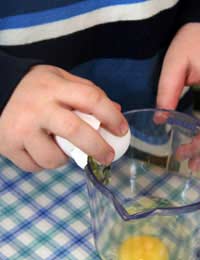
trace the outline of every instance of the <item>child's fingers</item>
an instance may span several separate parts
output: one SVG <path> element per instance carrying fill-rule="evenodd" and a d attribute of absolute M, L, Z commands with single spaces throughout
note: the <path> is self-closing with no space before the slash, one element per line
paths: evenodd
<path fill-rule="evenodd" d="M 37 163 L 39 165 L 43 168 L 47 169 L 51 169 L 56 168 L 63 165 L 67 162 L 67 158 L 66 156 L 56 144 L 53 138 L 44 131 L 40 130 L 41 131 L 35 131 L 35 132 L 31 137 L 27 137 L 25 141 L 25 147 L 32 157 Z"/>
<path fill-rule="evenodd" d="M 199 171 L 200 169 L 200 156 L 197 157 L 189 160 L 189 168 L 194 172 Z"/>
<path fill-rule="evenodd" d="M 31 157 L 28 153 L 27 151 L 23 150 L 19 150 L 11 153 L 8 157 L 10 160 L 24 171 L 29 172 L 38 172 L 42 170 L 43 170 Z"/>
<path fill-rule="evenodd" d="M 200 135 L 196 135 L 191 142 L 187 144 L 184 144 L 180 145 L 176 151 L 176 156 L 177 160 L 182 161 L 180 160 L 192 159 L 198 157 L 200 154 Z"/>
<path fill-rule="evenodd" d="M 200 135 L 199 135 L 195 137 L 194 138 L 191 142 L 191 143 L 186 144 L 182 144 L 176 151 L 176 158 L 179 162 L 180 161 L 188 160 L 188 164 L 189 168 L 193 171 L 199 171 L 200 169 Z"/>
<path fill-rule="evenodd" d="M 115 109 L 118 109 L 121 113 L 122 108 L 120 104 L 114 101 L 112 101 L 114 106 L 117 108 Z"/>
<path fill-rule="evenodd" d="M 187 62 L 186 60 L 182 58 L 182 54 L 177 49 L 173 49 L 173 44 L 172 46 L 166 55 L 163 66 L 159 83 L 157 98 L 157 107 L 161 108 L 170 109 L 175 109 L 177 105 L 183 89 L 186 82 L 187 72 Z"/>
<path fill-rule="evenodd" d="M 188 165 L 191 170 L 191 171 L 195 172 L 200 170 L 200 156 L 198 156 L 198 157 L 190 159 Z"/>
<path fill-rule="evenodd" d="M 98 133 L 96 130 L 95 130 L 85 122 L 79 118 L 76 114 L 58 105 L 56 105 L 51 107 L 51 109 L 47 115 L 44 123 L 43 128 L 45 128 L 55 135 L 60 136 L 68 140 L 75 145 L 85 152 L 89 155 L 94 157 L 95 159 L 104 164 L 108 164 L 113 160 L 114 156 L 114 152 L 113 150 Z"/>
<path fill-rule="evenodd" d="M 92 86 L 95 84 L 93 83 L 89 80 L 78 76 L 70 73 L 60 68 L 57 68 L 59 71 L 62 77 L 66 79 L 67 80 L 73 81 L 81 84 Z"/>
<path fill-rule="evenodd" d="M 68 81 L 64 79 L 58 77 L 56 81 L 57 85 L 60 87 L 60 91 L 57 95 L 58 100 L 63 103 L 73 108 L 93 115 L 100 120 L 100 121 L 106 128 L 112 132 L 117 135 L 124 135 L 128 130 L 128 125 L 123 115 L 110 99 L 106 96 L 102 90 L 95 86 L 90 86 L 81 84 L 74 82 Z"/>
<path fill-rule="evenodd" d="M 192 144 L 191 143 L 189 144 L 183 144 L 179 147 L 178 148 L 176 151 L 176 159 L 179 161 L 185 160 L 191 158 L 192 158 L 193 154 Z"/>
<path fill-rule="evenodd" d="M 83 121 L 74 113 L 70 110 L 77 110 L 94 115 L 107 129 L 117 135 L 124 135 L 128 129 L 127 123 L 124 117 L 120 111 L 120 106 L 108 98 L 102 89 L 99 88 L 89 81 L 72 75 L 52 66 L 39 66 L 34 67 L 20 82 L 8 103 L 1 118 L 2 127 L 0 134 L 5 143 L 4 147 L 11 147 L 9 151 L 1 151 L 1 154 L 5 155 L 21 168 L 27 171 L 38 171 L 44 168 L 55 168 L 66 163 L 67 158 L 57 145 L 55 141 L 49 134 L 58 135 L 68 140 L 85 152 L 90 155 L 103 164 L 110 164 L 114 157 L 114 150 L 105 141 L 96 130 Z M 9 129 L 15 130 L 14 138 L 10 138 Z M 26 151 L 17 152 L 23 147 Z M 21 117 L 15 117 L 16 113 Z M 14 147 L 18 147 L 13 151 Z"/>
<path fill-rule="evenodd" d="M 161 111 L 156 111 L 153 117 L 153 120 L 156 125 L 157 123 L 157 125 L 166 123 L 169 117 L 169 112 L 160 110 Z"/>

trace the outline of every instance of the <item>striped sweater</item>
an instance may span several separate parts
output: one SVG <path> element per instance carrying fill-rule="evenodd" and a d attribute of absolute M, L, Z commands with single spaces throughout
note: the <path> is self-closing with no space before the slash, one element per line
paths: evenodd
<path fill-rule="evenodd" d="M 106 91 L 110 98 L 122 104 L 124 110 L 154 106 L 157 89 L 157 84 L 165 52 L 175 34 L 180 27 L 189 22 L 200 22 L 200 0 L 194 0 L 41 0 L 7 0 L 0 4 L 0 111 L 4 107 L 19 81 L 34 64 L 49 64 L 58 66 L 77 75 L 91 80 Z M 180 103 L 180 109 L 188 105 L 190 93 L 187 93 Z"/>

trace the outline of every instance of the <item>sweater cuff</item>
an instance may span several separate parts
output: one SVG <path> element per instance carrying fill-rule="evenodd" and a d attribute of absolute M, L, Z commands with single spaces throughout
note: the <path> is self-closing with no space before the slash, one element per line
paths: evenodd
<path fill-rule="evenodd" d="M 28 59 L 12 56 L 0 50 L 0 112 L 2 112 L 3 108 L 4 108 L 13 92 L 20 81 L 23 77 L 29 70 L 32 66 L 39 64 L 44 64 L 42 61 L 38 60 Z"/>

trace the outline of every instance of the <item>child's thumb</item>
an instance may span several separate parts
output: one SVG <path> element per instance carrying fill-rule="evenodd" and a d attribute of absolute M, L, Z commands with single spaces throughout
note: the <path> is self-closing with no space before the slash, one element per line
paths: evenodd
<path fill-rule="evenodd" d="M 182 56 L 174 53 L 176 52 L 172 51 L 169 51 L 166 56 L 164 61 L 160 79 L 158 88 L 157 99 L 157 107 L 159 108 L 170 109 L 175 109 L 179 101 L 187 76 L 187 64 L 185 60 L 181 57 Z"/>

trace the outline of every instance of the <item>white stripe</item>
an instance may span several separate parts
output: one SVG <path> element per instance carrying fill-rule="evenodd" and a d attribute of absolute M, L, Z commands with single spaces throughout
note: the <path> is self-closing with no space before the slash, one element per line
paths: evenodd
<path fill-rule="evenodd" d="M 118 5 L 109 7 L 105 7 L 97 10 L 64 20 L 41 25 L 34 26 L 26 28 L 4 30 L 0 31 L 0 45 L 18 45 L 41 41 L 48 39 L 55 38 L 66 35 L 92 27 L 100 24 L 119 21 L 127 21 L 140 20 L 152 17 L 162 11 L 170 8 L 174 6 L 179 0 L 149 0 L 149 1 L 138 3 L 122 5 Z"/>

